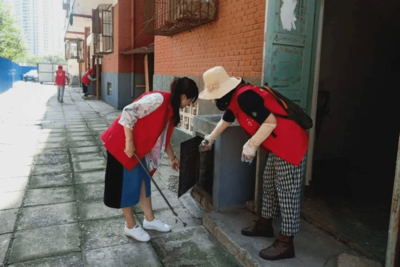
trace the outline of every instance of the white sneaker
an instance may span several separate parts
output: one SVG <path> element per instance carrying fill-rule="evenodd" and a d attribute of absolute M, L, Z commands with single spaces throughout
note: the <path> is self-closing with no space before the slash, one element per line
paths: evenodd
<path fill-rule="evenodd" d="M 167 232 L 171 231 L 171 229 L 169 225 L 162 221 L 156 218 L 154 218 L 154 220 L 149 222 L 145 219 L 144 218 L 143 224 L 143 228 L 147 230 L 154 230 L 162 232 Z"/>
<path fill-rule="evenodd" d="M 136 224 L 136 226 L 131 229 L 130 229 L 125 225 L 124 231 L 126 235 L 131 237 L 137 240 L 142 242 L 146 242 L 150 241 L 150 237 L 149 235 L 140 225 Z"/>

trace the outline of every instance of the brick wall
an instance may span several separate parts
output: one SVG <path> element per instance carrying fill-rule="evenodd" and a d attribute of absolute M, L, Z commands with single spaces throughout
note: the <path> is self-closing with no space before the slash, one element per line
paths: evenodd
<path fill-rule="evenodd" d="M 143 30 L 143 1 L 120 0 L 114 8 L 114 51 L 112 54 L 103 56 L 103 72 L 111 72 L 128 73 L 132 72 L 139 73 L 144 73 L 144 55 L 121 55 L 120 52 L 124 51 L 128 51 L 139 47 L 148 46 L 148 44 L 154 42 L 154 36 L 145 34 Z"/>
<path fill-rule="evenodd" d="M 263 50 L 265 10 L 266 0 L 219 0 L 218 20 L 210 24 L 195 29 L 190 32 L 181 33 L 171 37 L 155 36 L 155 74 L 186 75 L 201 75 L 209 68 L 219 65 L 224 66 L 230 75 L 245 77 L 261 77 Z"/>

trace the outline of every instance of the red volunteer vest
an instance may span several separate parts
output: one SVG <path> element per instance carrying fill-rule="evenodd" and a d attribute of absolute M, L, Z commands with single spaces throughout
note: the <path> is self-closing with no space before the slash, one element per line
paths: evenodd
<path fill-rule="evenodd" d="M 172 107 L 170 103 L 171 93 L 167 92 L 151 91 L 153 92 L 146 93 L 139 97 L 136 101 L 148 94 L 158 93 L 162 94 L 164 99 L 162 105 L 148 115 L 142 118 L 139 118 L 134 126 L 133 135 L 134 144 L 136 149 L 136 153 L 140 159 L 144 158 L 151 150 L 166 127 L 169 121 L 169 126 L 167 132 L 166 145 L 168 145 L 174 128 Z M 104 133 L 101 134 L 101 138 L 107 151 L 113 155 L 126 169 L 131 170 L 135 167 L 138 162 L 135 157 L 130 158 L 124 153 L 125 143 L 125 139 L 124 126 L 120 125 L 118 122 L 121 116 L 121 114 Z"/>
<path fill-rule="evenodd" d="M 66 84 L 65 71 L 63 70 L 59 70 L 55 71 L 56 75 L 56 81 L 55 79 L 56 85 L 61 86 L 65 86 Z"/>
<path fill-rule="evenodd" d="M 298 166 L 305 155 L 308 147 L 308 133 L 292 120 L 291 120 L 276 116 L 277 122 L 277 126 L 274 131 L 275 137 L 271 134 L 262 144 L 263 147 L 272 152 L 282 159 L 294 165 Z M 274 97 L 265 90 L 252 85 L 245 85 L 238 88 L 232 97 L 231 103 L 228 107 L 234 114 L 238 122 L 245 131 L 248 134 L 252 136 L 256 133 L 260 126 L 260 124 L 254 120 L 240 109 L 237 101 L 237 97 L 244 92 L 250 90 L 254 91 L 263 98 L 265 107 L 274 114 L 287 116 L 286 111 L 281 107 Z"/>
<path fill-rule="evenodd" d="M 90 73 L 88 70 L 83 76 L 81 79 L 81 80 L 85 85 L 89 86 L 89 85 L 91 81 L 88 77 L 90 74 Z"/>

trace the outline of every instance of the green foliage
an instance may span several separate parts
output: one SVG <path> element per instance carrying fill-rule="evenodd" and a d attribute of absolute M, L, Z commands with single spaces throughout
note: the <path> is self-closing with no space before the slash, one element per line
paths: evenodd
<path fill-rule="evenodd" d="M 67 62 L 64 55 L 61 52 L 60 54 L 50 55 L 44 56 L 43 58 L 43 62 L 46 63 L 67 63 Z"/>
<path fill-rule="evenodd" d="M 4 3 L 0 2 L 0 56 L 11 60 L 15 60 L 16 58 L 24 56 L 26 53 L 26 49 L 25 44 L 23 40 L 22 31 L 15 25 L 16 23 L 15 19 L 10 14 L 10 7 Z"/>
<path fill-rule="evenodd" d="M 43 59 L 35 55 L 29 54 L 24 54 L 23 56 L 17 57 L 14 61 L 14 62 L 23 63 L 29 63 L 34 64 L 41 63 Z"/>

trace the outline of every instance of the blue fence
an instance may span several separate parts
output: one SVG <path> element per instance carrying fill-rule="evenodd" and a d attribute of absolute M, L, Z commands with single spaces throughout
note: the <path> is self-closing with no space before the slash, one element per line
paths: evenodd
<path fill-rule="evenodd" d="M 31 70 L 37 69 L 37 67 L 29 66 L 20 66 L 20 65 L 9 60 L 5 58 L 0 57 L 0 94 L 12 88 L 13 78 L 15 82 L 16 81 L 21 81 L 22 79 L 23 74 Z"/>

